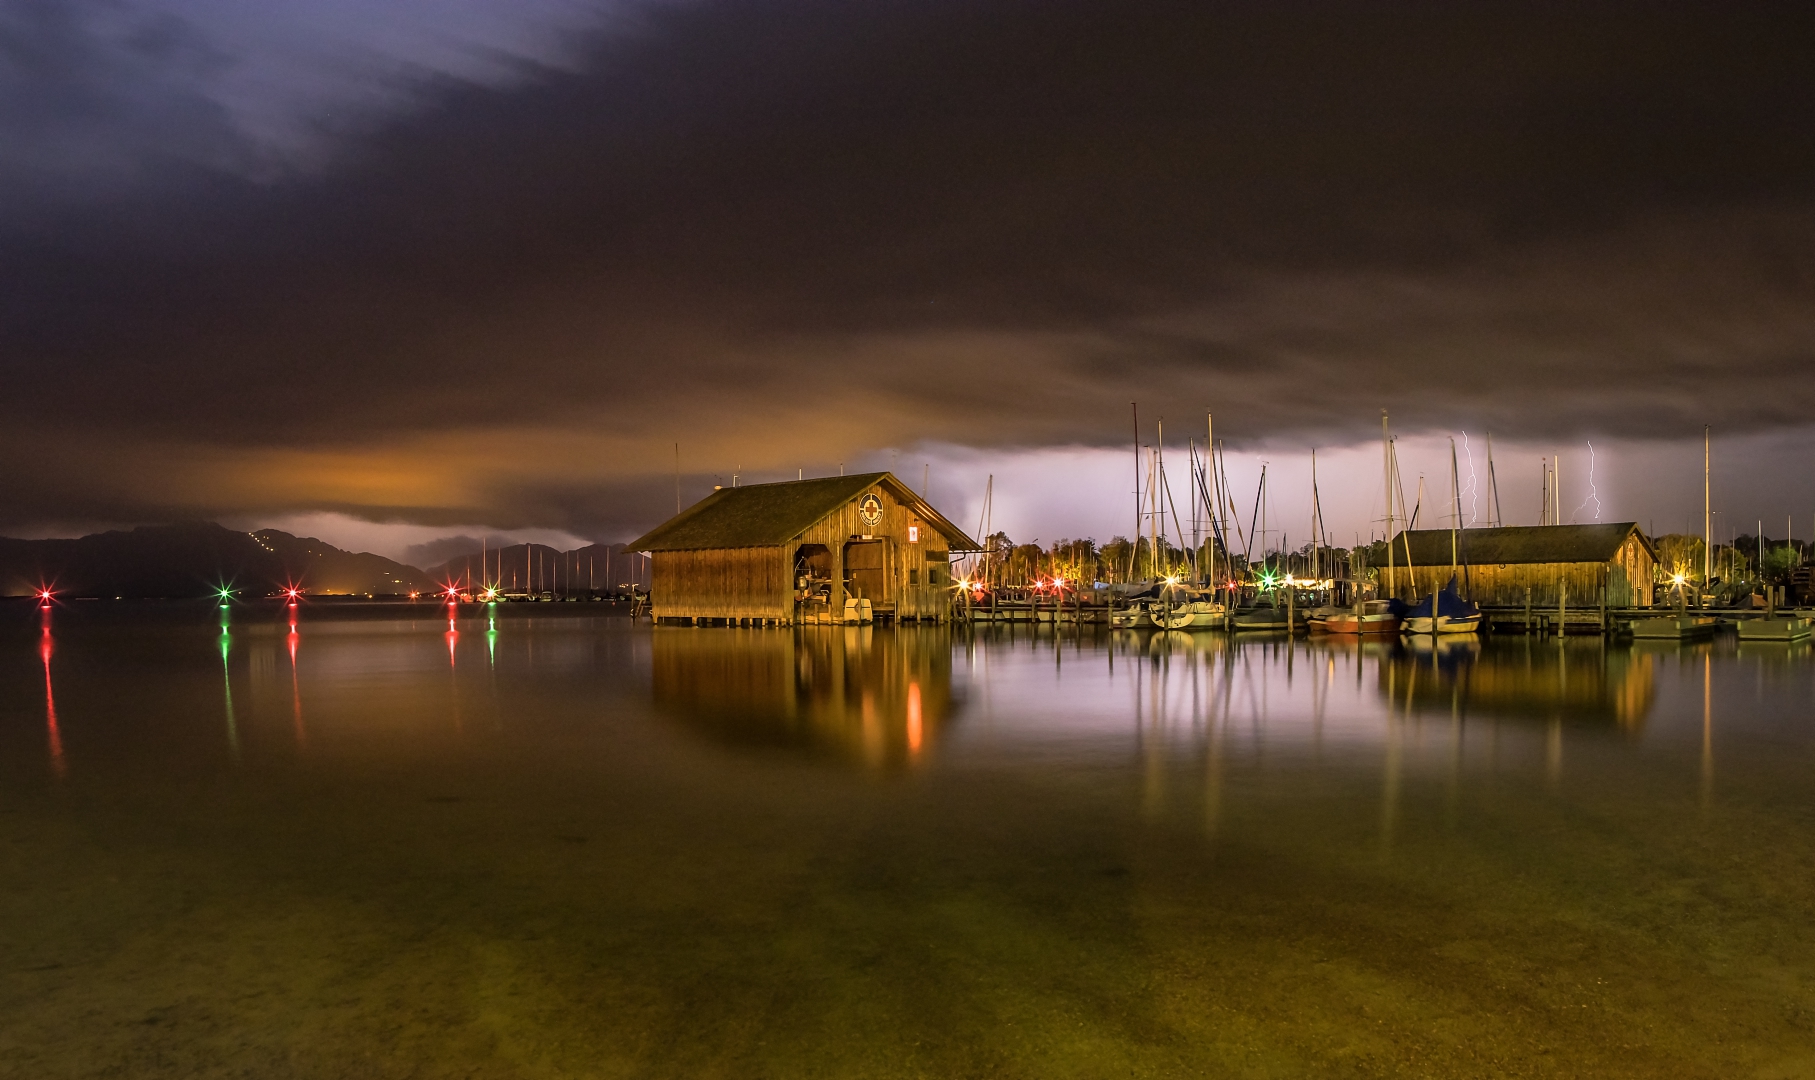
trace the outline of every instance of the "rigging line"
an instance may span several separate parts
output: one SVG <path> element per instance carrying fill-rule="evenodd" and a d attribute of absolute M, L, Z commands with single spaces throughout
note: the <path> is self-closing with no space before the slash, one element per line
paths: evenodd
<path fill-rule="evenodd" d="M 1163 465 L 1159 469 L 1160 485 L 1165 495 L 1167 505 L 1171 507 L 1173 515 L 1173 525 L 1180 542 L 1180 548 L 1186 550 L 1183 535 L 1179 523 L 1179 518 Z"/>
<path fill-rule="evenodd" d="M 1257 490 L 1256 498 L 1250 524 L 1249 536 L 1253 537 L 1258 526 L 1258 516 L 1265 488 L 1266 463 L 1263 463 Z M 1264 549 L 1265 541 L 1264 537 L 1259 537 L 1263 547 L 1263 561 L 1266 554 Z M 1245 550 L 1245 555 L 1249 555 L 1249 564 L 1252 565 L 1251 551 Z"/>
<path fill-rule="evenodd" d="M 1199 469 L 1199 496 L 1204 508 L 1208 510 L 1212 537 L 1226 554 L 1229 550 L 1213 501 L 1212 494 L 1208 489 L 1208 484 L 1201 463 Z"/>
<path fill-rule="evenodd" d="M 1228 520 L 1233 523 L 1237 536 L 1243 542 L 1244 569 L 1252 566 L 1251 551 L 1252 542 L 1250 536 L 1241 529 L 1239 519 L 1239 509 L 1233 498 L 1232 488 L 1228 479 L 1226 468 L 1226 448 L 1219 441 L 1218 452 L 1223 494 L 1228 503 Z"/>

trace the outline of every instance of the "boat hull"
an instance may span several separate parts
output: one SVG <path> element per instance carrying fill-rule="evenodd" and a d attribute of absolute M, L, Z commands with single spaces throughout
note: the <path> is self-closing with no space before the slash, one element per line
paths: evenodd
<path fill-rule="evenodd" d="M 1289 622 L 1283 610 L 1277 614 L 1257 615 L 1253 614 L 1237 615 L 1233 621 L 1233 628 L 1238 631 L 1274 631 L 1283 632 L 1304 626 L 1305 619 L 1301 618 Z"/>
<path fill-rule="evenodd" d="M 1329 616 L 1311 621 L 1310 628 L 1313 632 L 1358 636 L 1377 635 L 1382 636 L 1397 634 L 1400 629 L 1400 619 L 1393 615 L 1369 616 L 1357 617 L 1351 614 Z"/>
<path fill-rule="evenodd" d="M 1152 628 L 1156 625 L 1144 607 L 1117 610 L 1111 613 L 1110 620 L 1112 628 L 1119 629 L 1133 629 Z"/>
<path fill-rule="evenodd" d="M 1482 622 L 1482 616 L 1476 614 L 1462 617 L 1438 616 L 1435 620 L 1435 626 L 1429 616 L 1412 617 L 1404 620 L 1403 628 L 1405 633 L 1424 635 L 1471 635 L 1480 633 Z"/>
<path fill-rule="evenodd" d="M 1150 611 L 1155 624 L 1171 630 L 1196 629 L 1221 629 L 1227 614 L 1222 604 L 1196 601 L 1190 603 L 1171 608 L 1162 608 L 1157 612 Z"/>

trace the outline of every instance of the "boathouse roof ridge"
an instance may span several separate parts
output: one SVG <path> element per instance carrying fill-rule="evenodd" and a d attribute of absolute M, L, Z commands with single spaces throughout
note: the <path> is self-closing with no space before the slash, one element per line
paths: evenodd
<path fill-rule="evenodd" d="M 1629 536 L 1636 532 L 1645 549 L 1656 559 L 1655 547 L 1634 522 L 1571 525 L 1527 526 L 1464 529 L 1457 532 L 1457 560 L 1472 565 L 1607 562 L 1615 557 Z M 1404 531 L 1393 538 L 1394 553 L 1403 556 L 1409 540 L 1411 564 L 1419 566 L 1447 565 L 1451 560 L 1451 530 L 1445 529 Z"/>
<path fill-rule="evenodd" d="M 815 479 L 722 488 L 626 546 L 631 550 L 652 552 L 777 546 L 785 544 L 869 488 L 879 485 L 887 486 L 895 497 L 948 540 L 953 551 L 979 551 L 981 547 L 889 472 L 877 472 Z"/>

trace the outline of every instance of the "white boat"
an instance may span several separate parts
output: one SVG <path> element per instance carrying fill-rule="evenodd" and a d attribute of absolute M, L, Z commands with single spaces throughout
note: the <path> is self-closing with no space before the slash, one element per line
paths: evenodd
<path fill-rule="evenodd" d="M 1153 628 L 1155 624 L 1143 602 L 1137 602 L 1128 607 L 1111 611 L 1110 622 L 1113 629 L 1132 629 Z"/>
<path fill-rule="evenodd" d="M 1204 599 L 1182 597 L 1164 597 L 1147 601 L 1147 608 L 1154 625 L 1170 630 L 1222 628 L 1226 611 L 1222 604 Z"/>
<path fill-rule="evenodd" d="M 1191 602 L 1189 609 L 1191 618 L 1187 628 L 1194 629 L 1221 629 L 1226 623 L 1227 609 L 1223 603 L 1200 600 Z"/>

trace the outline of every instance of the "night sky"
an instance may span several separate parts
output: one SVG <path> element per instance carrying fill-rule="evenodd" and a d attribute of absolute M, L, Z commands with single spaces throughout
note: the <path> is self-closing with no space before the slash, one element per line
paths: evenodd
<path fill-rule="evenodd" d="M 1404 468 L 1448 492 L 1448 436 L 1493 434 L 1506 520 L 1536 522 L 1538 454 L 1565 454 L 1565 503 L 1587 496 L 1588 441 L 1596 443 L 1598 513 L 1699 528 L 1701 425 L 1716 430 L 1718 508 L 1732 520 L 1797 515 L 1803 537 L 1815 526 L 1815 39 L 1803 5 L 923 2 L 461 3 L 0 0 L 0 372 L 4 376 L 0 532 L 38 536 L 181 518 L 302 526 L 381 550 L 459 530 L 625 540 L 673 512 L 676 441 L 687 502 L 722 484 L 890 466 L 916 486 L 930 461 L 937 502 L 974 517 L 985 473 L 997 474 L 997 523 L 1046 539 L 1131 528 L 1130 400 L 1179 453 L 1211 409 L 1244 486 L 1264 459 L 1275 462 L 1281 516 L 1302 516 L 1305 451 L 1316 445 L 1342 542 L 1379 514 L 1379 413 L 1408 436 Z"/>

